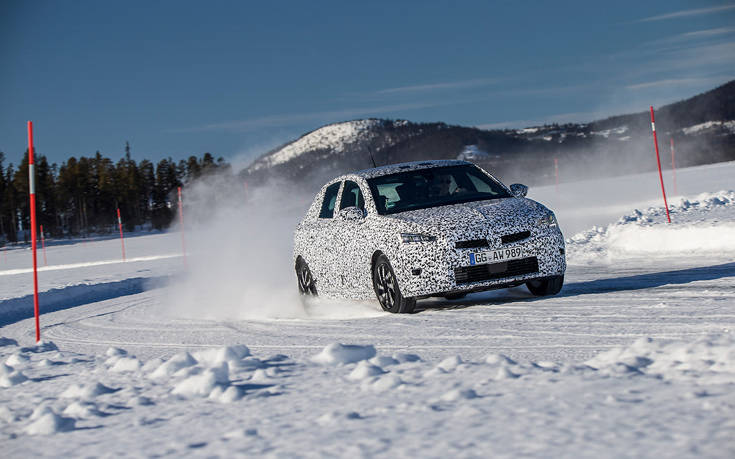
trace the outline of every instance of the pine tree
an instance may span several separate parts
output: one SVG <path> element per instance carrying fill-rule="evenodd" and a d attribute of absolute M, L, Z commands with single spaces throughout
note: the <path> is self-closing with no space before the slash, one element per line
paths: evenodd
<path fill-rule="evenodd" d="M 2 211 L 6 221 L 5 232 L 9 242 L 17 242 L 17 209 L 16 204 L 18 200 L 15 188 L 13 185 L 13 180 L 15 173 L 13 164 L 11 162 L 5 171 L 5 189 L 2 197 L 3 207 Z"/>

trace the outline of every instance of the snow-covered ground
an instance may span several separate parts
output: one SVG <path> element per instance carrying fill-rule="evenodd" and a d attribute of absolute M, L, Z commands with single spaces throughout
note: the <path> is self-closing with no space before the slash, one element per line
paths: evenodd
<path fill-rule="evenodd" d="M 530 195 L 554 209 L 568 238 L 569 270 L 560 296 L 536 299 L 523 288 L 473 294 L 462 300 L 426 300 L 417 314 L 405 316 L 384 314 L 375 303 L 317 302 L 302 307 L 293 294 L 295 283 L 257 295 L 248 289 L 225 308 L 223 304 L 255 275 L 249 265 L 270 274 L 267 256 L 250 256 L 230 243 L 232 255 L 242 262 L 241 286 L 223 285 L 239 277 L 205 277 L 225 296 L 198 295 L 183 284 L 179 233 L 131 237 L 126 242 L 128 261 L 121 263 L 119 239 L 48 245 L 48 268 L 40 272 L 43 344 L 34 344 L 29 250 L 13 249 L 0 254 L 0 433 L 3 456 L 215 456 L 252 455 L 280 457 L 324 456 L 437 457 L 540 456 L 545 457 L 733 457 L 735 450 L 735 162 L 678 170 L 678 195 L 670 197 L 672 224 L 667 224 L 658 193 L 657 173 L 532 189 Z M 187 282 L 206 292 L 209 286 L 197 282 L 197 263 L 219 275 L 200 245 L 190 257 Z M 209 240 L 226 240 L 226 235 L 209 233 Z M 273 297 L 285 307 L 270 308 Z M 284 239 L 291 230 L 287 228 L 276 236 Z"/>

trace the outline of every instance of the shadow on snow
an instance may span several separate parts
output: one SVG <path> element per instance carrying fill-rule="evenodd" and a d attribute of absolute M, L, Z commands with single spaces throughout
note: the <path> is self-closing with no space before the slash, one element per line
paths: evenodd
<path fill-rule="evenodd" d="M 653 273 L 649 273 L 579 282 L 566 283 L 559 295 L 550 298 L 559 298 L 572 297 L 591 294 L 599 294 L 616 292 L 641 290 L 671 285 L 681 285 L 697 281 L 714 280 L 729 277 L 735 277 L 735 262 L 715 265 Z M 456 309 L 480 305 L 522 302 L 542 301 L 548 297 L 535 297 L 523 287 L 504 290 L 499 296 L 486 296 L 476 299 L 472 298 L 461 300 L 439 300 L 418 305 L 417 312 L 432 309 Z"/>
<path fill-rule="evenodd" d="M 104 283 L 75 285 L 53 289 L 39 293 L 39 308 L 41 314 L 67 309 L 82 305 L 111 299 L 119 297 L 141 293 L 161 285 L 167 277 L 139 277 Z M 34 314 L 33 295 L 31 294 L 22 297 L 14 298 L 0 302 L 0 327 L 14 323 L 24 319 L 32 318 Z"/>

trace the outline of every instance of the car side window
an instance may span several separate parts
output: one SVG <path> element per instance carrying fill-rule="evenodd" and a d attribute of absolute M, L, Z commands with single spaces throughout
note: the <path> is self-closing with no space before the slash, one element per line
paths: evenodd
<path fill-rule="evenodd" d="M 319 216 L 319 218 L 332 218 L 334 215 L 335 205 L 341 182 L 337 182 L 329 186 L 328 186 L 325 192 Z"/>
<path fill-rule="evenodd" d="M 342 194 L 340 205 L 340 210 L 349 207 L 356 207 L 364 211 L 365 209 L 364 197 L 358 184 L 352 181 L 346 181 Z"/>

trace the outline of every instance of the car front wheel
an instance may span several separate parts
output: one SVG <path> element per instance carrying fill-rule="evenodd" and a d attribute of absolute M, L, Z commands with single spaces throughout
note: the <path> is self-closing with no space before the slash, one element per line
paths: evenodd
<path fill-rule="evenodd" d="M 395 274 L 390 263 L 385 255 L 380 255 L 373 269 L 373 284 L 376 295 L 381 306 L 385 311 L 393 313 L 412 313 L 416 304 L 416 298 L 406 298 L 401 294 Z"/>
<path fill-rule="evenodd" d="M 543 296 L 556 295 L 562 288 L 564 280 L 564 275 L 559 276 L 555 276 L 543 279 L 529 280 L 526 285 L 531 293 L 536 296 Z"/>

